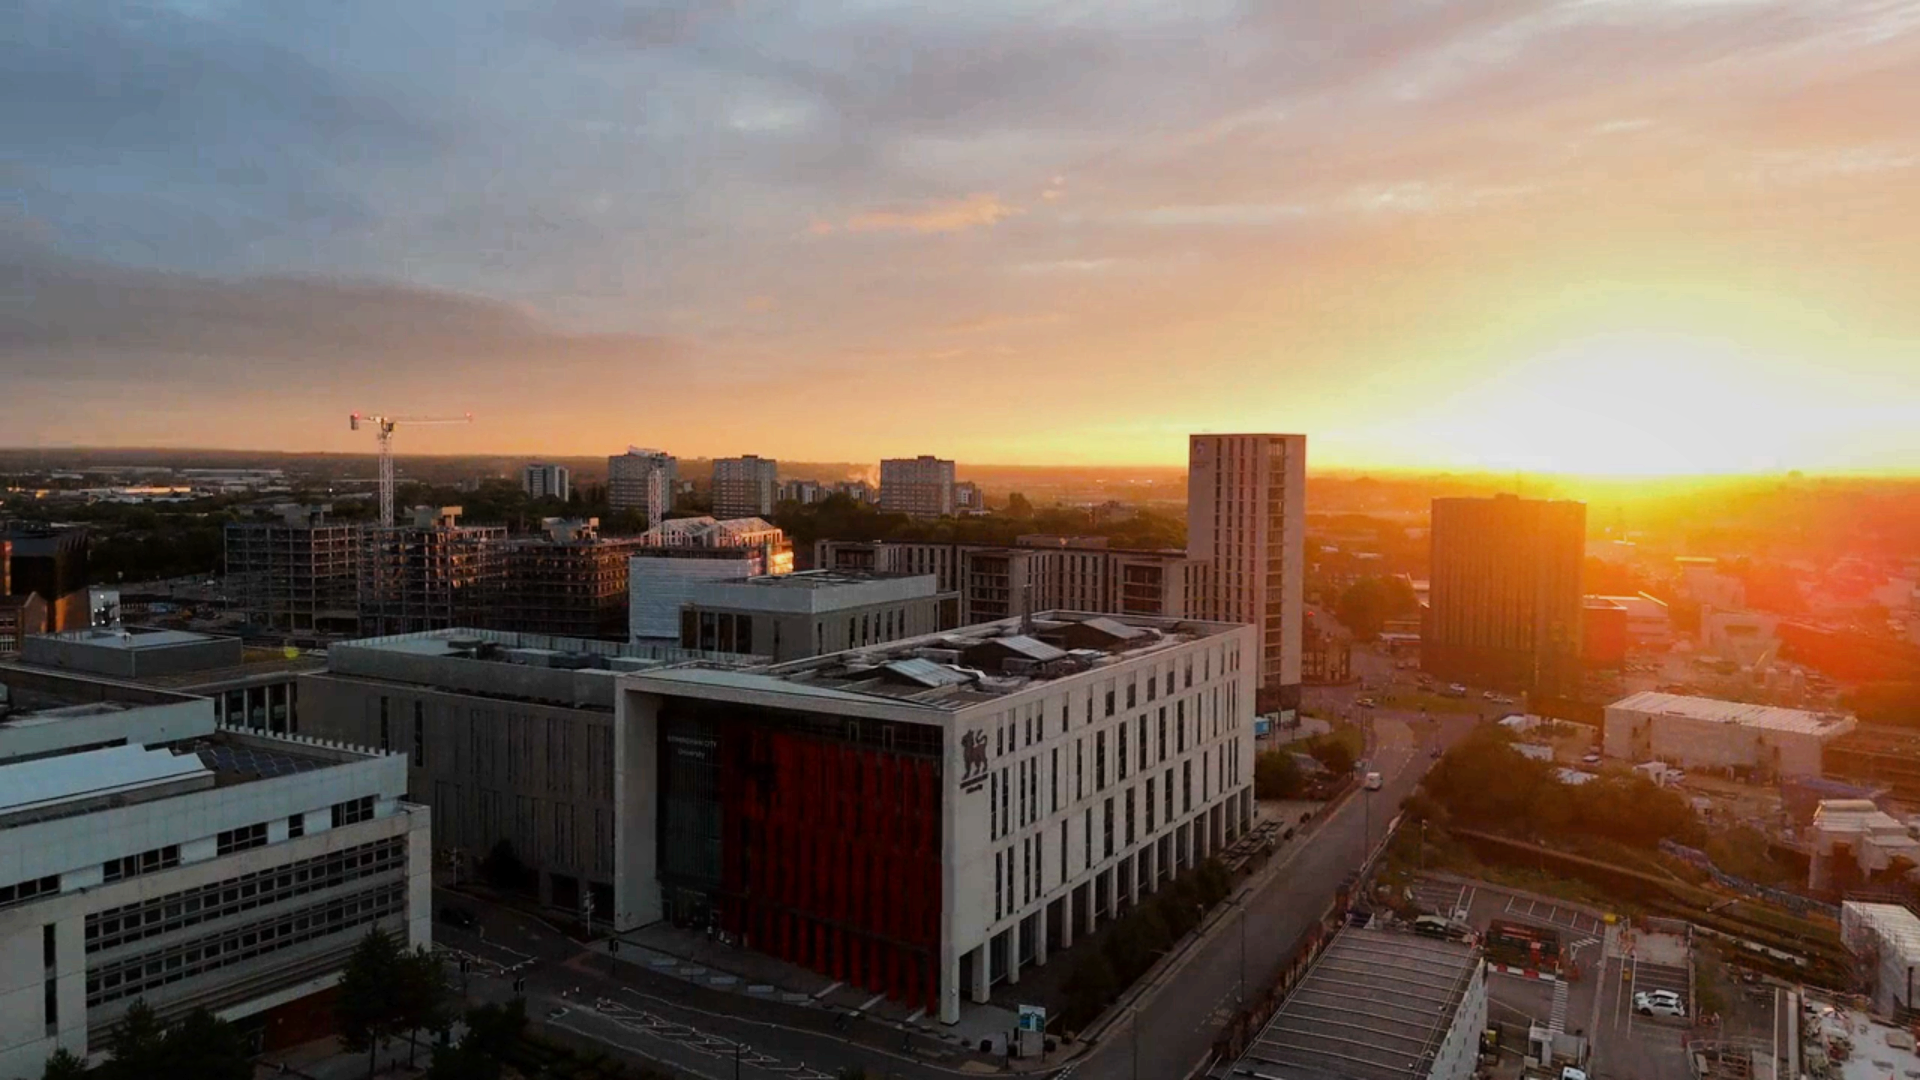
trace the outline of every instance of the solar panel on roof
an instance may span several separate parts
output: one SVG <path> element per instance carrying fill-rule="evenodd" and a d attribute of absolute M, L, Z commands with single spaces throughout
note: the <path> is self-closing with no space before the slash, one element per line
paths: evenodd
<path fill-rule="evenodd" d="M 1067 655 L 1063 650 L 1026 635 L 1017 634 L 995 639 L 995 643 L 1035 661 L 1046 662 L 1058 659 Z"/>
<path fill-rule="evenodd" d="M 922 658 L 908 658 L 891 661 L 883 665 L 883 670 L 928 688 L 957 685 L 968 682 L 969 678 L 961 673 Z"/>

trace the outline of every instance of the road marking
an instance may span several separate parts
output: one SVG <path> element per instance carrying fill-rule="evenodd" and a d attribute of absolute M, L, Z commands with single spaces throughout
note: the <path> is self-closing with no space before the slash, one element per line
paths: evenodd
<path fill-rule="evenodd" d="M 885 993 L 878 993 L 858 1007 L 858 1011 L 863 1013 L 867 1012 L 880 1003 L 885 1000 Z"/>
<path fill-rule="evenodd" d="M 843 982 L 836 981 L 817 992 L 812 996 L 814 1000 L 820 1000 L 830 994 L 844 985 Z"/>

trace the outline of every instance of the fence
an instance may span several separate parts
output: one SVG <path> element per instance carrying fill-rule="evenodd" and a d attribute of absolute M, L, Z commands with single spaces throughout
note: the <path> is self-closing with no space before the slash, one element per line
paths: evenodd
<path fill-rule="evenodd" d="M 1684 861 L 1708 874 L 1713 881 L 1722 887 L 1787 909 L 1803 916 L 1819 915 L 1838 921 L 1840 908 L 1808 897 L 1763 885 L 1722 871 L 1705 852 L 1664 839 L 1659 842 L 1660 850 Z"/>

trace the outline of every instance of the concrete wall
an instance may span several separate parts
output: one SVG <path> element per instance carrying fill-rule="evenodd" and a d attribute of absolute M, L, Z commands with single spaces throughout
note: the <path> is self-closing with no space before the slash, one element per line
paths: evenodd
<path fill-rule="evenodd" d="M 374 746 L 381 745 L 381 700 L 386 699 L 388 748 L 408 756 L 407 791 L 432 809 L 434 841 L 441 852 L 458 851 L 469 869 L 504 838 L 523 862 L 540 873 L 539 895 L 551 903 L 555 873 L 589 884 L 610 884 L 615 872 L 614 756 L 612 694 L 616 678 L 604 670 L 592 676 L 606 692 L 607 707 L 581 708 L 456 692 L 431 685 L 407 685 L 330 673 L 305 676 L 299 681 L 303 732 Z M 525 677 L 543 686 L 552 677 L 577 677 L 582 673 L 476 661 L 442 661 L 447 664 L 485 667 L 512 681 Z M 422 742 L 415 747 L 416 717 Z"/>

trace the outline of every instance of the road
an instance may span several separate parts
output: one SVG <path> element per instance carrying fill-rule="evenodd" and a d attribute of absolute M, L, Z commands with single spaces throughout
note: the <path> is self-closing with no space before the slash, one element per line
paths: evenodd
<path fill-rule="evenodd" d="M 1256 985 L 1269 985 L 1280 977 L 1283 960 L 1333 898 L 1343 878 L 1363 862 L 1367 830 L 1377 844 L 1388 821 L 1431 764 L 1427 748 L 1434 737 L 1449 744 L 1471 728 L 1472 717 L 1444 717 L 1435 722 L 1383 712 L 1378 717 L 1379 742 L 1372 767 L 1383 774 L 1383 790 L 1351 798 L 1321 826 L 1319 832 L 1244 899 L 1247 978 Z M 1235 1011 L 1241 976 L 1241 929 L 1231 917 L 1220 921 L 1208 939 L 1195 946 L 1182 963 L 1149 991 L 1135 1017 L 1111 1026 L 1099 1046 L 1071 1069 L 1073 1080 L 1126 1080 L 1137 1077 L 1179 1080 L 1204 1062 L 1220 1029 Z"/>

